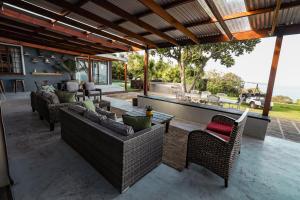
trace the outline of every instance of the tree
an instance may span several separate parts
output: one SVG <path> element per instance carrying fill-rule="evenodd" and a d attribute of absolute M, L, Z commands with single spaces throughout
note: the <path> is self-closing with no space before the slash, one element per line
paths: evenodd
<path fill-rule="evenodd" d="M 112 78 L 118 80 L 124 80 L 124 62 L 118 61 L 113 61 L 112 64 Z"/>
<path fill-rule="evenodd" d="M 174 59 L 177 63 L 179 68 L 181 81 L 182 89 L 185 93 L 187 91 L 186 76 L 186 68 L 189 67 L 193 70 L 193 80 L 191 84 L 190 91 L 195 87 L 197 80 L 199 80 L 203 74 L 204 69 L 206 65 L 209 60 L 220 61 L 221 64 L 227 67 L 231 67 L 236 63 L 234 58 L 253 51 L 255 46 L 261 41 L 259 40 L 248 40 L 246 41 L 235 41 L 219 43 L 208 44 L 188 46 L 183 47 L 179 46 L 161 49 L 157 49 L 156 51 L 152 51 L 152 54 L 157 54 L 161 57 L 166 57 L 170 59 Z"/>

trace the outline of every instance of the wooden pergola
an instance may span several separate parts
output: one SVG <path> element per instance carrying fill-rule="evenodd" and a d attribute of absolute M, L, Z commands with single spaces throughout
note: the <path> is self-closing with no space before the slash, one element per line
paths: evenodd
<path fill-rule="evenodd" d="M 85 57 L 89 59 L 97 54 L 144 50 L 144 94 L 147 95 L 149 49 L 185 45 L 200 44 L 238 40 L 247 40 L 268 37 L 277 37 L 270 74 L 266 100 L 264 108 L 263 115 L 268 116 L 283 36 L 300 33 L 300 0 L 289 1 L 283 0 L 262 0 L 258 1 L 246 0 L 237 0 L 233 1 L 223 0 L 132 0 L 128 1 L 120 0 L 76 0 L 72 1 L 60 0 L 0 0 L 0 42 L 11 43 Z M 127 72 L 125 62 L 124 72 Z"/>

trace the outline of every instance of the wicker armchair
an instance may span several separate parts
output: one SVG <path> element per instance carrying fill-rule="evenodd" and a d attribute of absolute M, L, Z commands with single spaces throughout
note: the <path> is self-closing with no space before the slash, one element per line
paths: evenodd
<path fill-rule="evenodd" d="M 214 116 L 212 120 L 221 122 L 222 123 L 230 123 L 233 125 L 231 135 L 227 136 L 220 134 L 207 130 L 197 130 L 193 131 L 189 134 L 188 141 L 188 146 L 186 164 L 187 169 L 190 162 L 198 164 L 203 166 L 223 178 L 225 182 L 225 187 L 228 187 L 228 181 L 233 164 L 236 158 L 240 151 L 241 146 L 241 142 L 242 136 L 248 113 L 248 108 L 241 116 L 240 118 L 236 120 L 227 116 L 219 115 Z"/>
<path fill-rule="evenodd" d="M 66 83 L 66 90 L 70 92 L 74 92 L 76 94 L 76 98 L 78 102 L 79 101 L 81 97 L 84 101 L 85 99 L 85 92 L 81 87 L 80 89 L 80 84 L 76 81 L 69 81 L 67 82 Z"/>

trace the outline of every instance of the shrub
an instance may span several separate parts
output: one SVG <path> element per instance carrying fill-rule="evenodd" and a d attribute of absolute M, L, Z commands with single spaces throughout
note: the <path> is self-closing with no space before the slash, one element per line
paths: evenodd
<path fill-rule="evenodd" d="M 281 95 L 277 95 L 279 96 L 274 96 L 272 99 L 273 102 L 281 103 L 292 104 L 293 102 L 293 101 L 290 97 Z"/>

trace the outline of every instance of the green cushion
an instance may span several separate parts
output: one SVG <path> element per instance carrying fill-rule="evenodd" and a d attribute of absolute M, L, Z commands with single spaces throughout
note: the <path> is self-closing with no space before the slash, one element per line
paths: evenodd
<path fill-rule="evenodd" d="M 76 94 L 71 92 L 63 91 L 56 91 L 56 93 L 59 99 L 60 103 L 71 103 L 76 102 L 76 98 L 75 96 Z"/>
<path fill-rule="evenodd" d="M 129 126 L 133 127 L 134 131 L 136 132 L 144 129 L 152 127 L 151 126 L 151 117 L 145 116 L 134 116 L 126 115 L 122 115 L 123 121 L 123 123 Z"/>
<path fill-rule="evenodd" d="M 83 106 L 89 110 L 93 111 L 94 113 L 96 110 L 96 108 L 93 102 L 93 101 L 88 99 L 88 100 L 83 101 Z"/>

